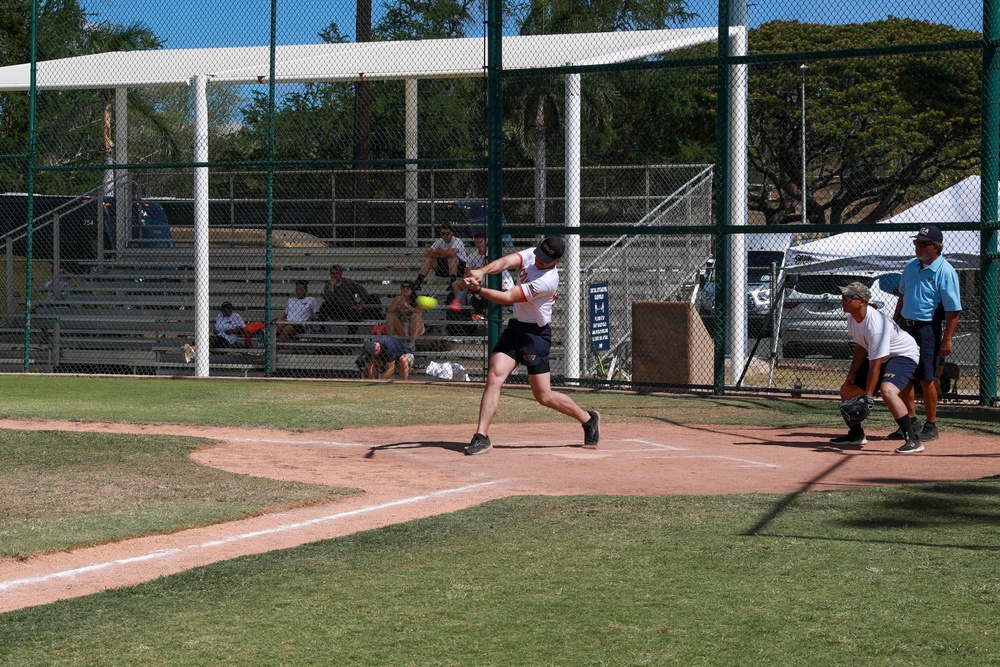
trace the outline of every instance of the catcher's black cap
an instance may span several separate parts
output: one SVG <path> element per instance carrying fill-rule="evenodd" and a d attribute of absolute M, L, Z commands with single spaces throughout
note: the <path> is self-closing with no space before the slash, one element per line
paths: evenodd
<path fill-rule="evenodd" d="M 939 244 L 943 244 L 943 234 L 939 227 L 935 225 L 926 225 L 921 227 L 914 239 L 920 241 L 927 241 Z"/>
<path fill-rule="evenodd" d="M 551 236 L 545 238 L 534 250 L 535 257 L 547 264 L 551 263 L 561 258 L 565 250 L 565 242 L 561 237 L 555 236 Z"/>
<path fill-rule="evenodd" d="M 837 287 L 843 296 L 861 299 L 867 303 L 871 298 L 871 292 L 868 286 L 860 282 L 853 282 L 845 286 Z"/>

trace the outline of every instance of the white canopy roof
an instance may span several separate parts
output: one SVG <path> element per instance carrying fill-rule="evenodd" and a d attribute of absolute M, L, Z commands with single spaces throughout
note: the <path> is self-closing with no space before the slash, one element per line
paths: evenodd
<path fill-rule="evenodd" d="M 420 78 L 483 77 L 487 58 L 484 38 L 462 38 L 406 41 L 278 46 L 276 50 L 276 83 L 323 82 Z M 37 89 L 88 89 L 188 84 L 194 75 L 203 74 L 215 82 L 237 84 L 262 84 L 269 80 L 269 50 L 268 46 L 112 52 L 37 63 Z M 717 27 L 662 30 L 534 36 L 509 36 L 503 38 L 503 67 L 509 70 L 616 63 L 639 59 L 717 40 Z M 29 91 L 30 64 L 0 67 L 0 91 Z"/>
<path fill-rule="evenodd" d="M 793 274 L 814 273 L 841 273 L 883 271 L 900 271 L 914 256 L 913 238 L 915 232 L 851 232 L 839 234 L 791 248 L 786 253 L 786 271 Z M 978 222 L 980 218 L 980 176 L 971 176 L 883 222 L 888 223 L 929 223 Z M 943 256 L 957 269 L 979 267 L 980 233 L 976 231 L 950 231 L 944 230 Z"/>

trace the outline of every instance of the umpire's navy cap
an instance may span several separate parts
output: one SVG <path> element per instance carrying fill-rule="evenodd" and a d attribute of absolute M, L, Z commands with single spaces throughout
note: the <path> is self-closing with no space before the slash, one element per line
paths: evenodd
<path fill-rule="evenodd" d="M 943 244 L 943 234 L 939 227 L 935 225 L 926 225 L 921 227 L 914 239 L 920 241 L 927 241 L 939 244 Z"/>
<path fill-rule="evenodd" d="M 551 236 L 544 239 L 534 250 L 535 257 L 547 264 L 551 263 L 561 258 L 565 249 L 565 242 L 561 237 L 555 236 Z"/>

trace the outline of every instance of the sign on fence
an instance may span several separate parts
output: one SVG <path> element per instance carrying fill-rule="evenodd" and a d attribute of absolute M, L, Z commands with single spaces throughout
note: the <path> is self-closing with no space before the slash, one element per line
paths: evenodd
<path fill-rule="evenodd" d="M 592 348 L 595 352 L 610 350 L 610 341 L 609 328 L 610 330 L 608 295 L 608 283 L 590 283 L 589 288 L 589 305 Z"/>

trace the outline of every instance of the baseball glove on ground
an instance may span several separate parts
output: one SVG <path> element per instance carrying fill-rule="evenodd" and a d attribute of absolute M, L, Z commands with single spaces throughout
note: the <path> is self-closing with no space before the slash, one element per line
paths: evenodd
<path fill-rule="evenodd" d="M 874 405 L 874 398 L 867 395 L 862 395 L 841 402 L 839 408 L 844 420 L 848 427 L 852 427 L 860 425 L 869 415 Z"/>

